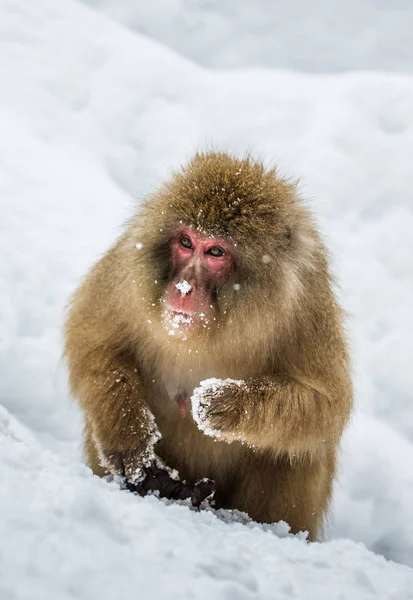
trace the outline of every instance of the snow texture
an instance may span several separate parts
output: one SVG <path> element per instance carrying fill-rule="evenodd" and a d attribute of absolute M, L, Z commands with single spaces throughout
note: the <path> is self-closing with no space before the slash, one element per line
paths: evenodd
<path fill-rule="evenodd" d="M 0 7 L 0 592 L 1 600 L 150 598 L 329 599 L 413 599 L 413 371 L 410 360 L 413 355 L 413 223 L 411 158 L 413 149 L 412 5 L 406 0 L 384 3 L 371 0 L 315 3 L 227 2 L 116 2 L 107 1 L 43 0 L 2 0 Z M 299 189 L 315 211 L 332 254 L 332 265 L 341 285 L 338 293 L 347 312 L 354 363 L 357 410 L 344 439 L 341 470 L 331 517 L 329 542 L 308 545 L 301 536 L 288 536 L 284 524 L 268 527 L 242 522 L 233 513 L 194 512 L 186 506 L 136 497 L 92 475 L 80 456 L 81 419 L 75 404 L 70 401 L 62 358 L 63 309 L 87 270 L 118 236 L 123 222 L 132 215 L 137 202 L 197 149 L 213 144 L 241 154 L 250 150 L 291 178 L 300 177 Z M 196 63 L 220 67 L 237 66 L 232 70 L 211 70 Z M 142 30 L 172 47 L 139 34 Z"/>

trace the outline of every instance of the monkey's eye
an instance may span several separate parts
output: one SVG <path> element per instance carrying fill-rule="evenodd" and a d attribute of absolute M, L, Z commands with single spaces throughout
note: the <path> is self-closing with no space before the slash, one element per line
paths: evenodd
<path fill-rule="evenodd" d="M 180 239 L 180 245 L 184 247 L 190 249 L 192 248 L 192 243 L 189 237 L 187 236 L 182 236 Z"/>
<path fill-rule="evenodd" d="M 213 246 L 215 247 L 211 247 L 207 252 L 207 254 L 209 254 L 213 256 L 214 257 L 220 257 L 224 255 L 224 253 L 223 249 L 217 246 Z"/>

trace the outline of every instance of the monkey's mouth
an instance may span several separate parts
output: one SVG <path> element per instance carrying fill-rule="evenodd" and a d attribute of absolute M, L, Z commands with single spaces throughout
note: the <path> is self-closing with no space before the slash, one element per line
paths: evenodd
<path fill-rule="evenodd" d="M 181 331 L 186 331 L 195 327 L 197 327 L 208 322 L 207 316 L 203 313 L 189 313 L 179 309 L 178 310 L 167 307 L 169 308 L 165 308 L 163 321 L 164 325 L 168 330 L 169 335 L 173 335 Z"/>

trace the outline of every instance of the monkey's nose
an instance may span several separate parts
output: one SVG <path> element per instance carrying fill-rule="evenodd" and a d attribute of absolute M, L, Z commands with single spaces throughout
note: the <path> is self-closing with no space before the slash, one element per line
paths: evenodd
<path fill-rule="evenodd" d="M 180 291 L 182 295 L 186 295 L 190 293 L 192 290 L 192 286 L 185 280 L 178 282 L 175 287 Z"/>

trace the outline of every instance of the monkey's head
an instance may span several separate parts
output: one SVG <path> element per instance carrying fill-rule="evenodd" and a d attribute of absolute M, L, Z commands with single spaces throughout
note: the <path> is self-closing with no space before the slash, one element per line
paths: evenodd
<path fill-rule="evenodd" d="M 144 280 L 140 279 L 140 285 L 145 289 L 149 312 L 161 314 L 169 334 L 176 337 L 199 336 L 220 337 L 238 327 L 245 328 L 257 316 L 262 324 L 262 309 L 268 315 L 266 326 L 269 330 L 290 309 L 299 295 L 307 272 L 314 268 L 314 250 L 319 242 L 308 212 L 297 197 L 294 186 L 277 177 L 274 170 L 266 170 L 262 164 L 249 158 L 237 159 L 223 153 L 196 154 L 193 160 L 141 206 L 140 212 L 132 227 L 133 239 L 139 251 L 135 253 L 135 270 L 138 274 L 143 261 L 145 265 Z"/>

